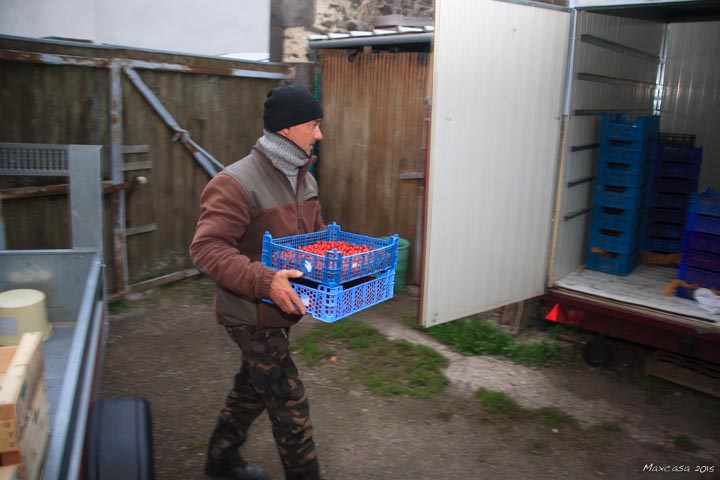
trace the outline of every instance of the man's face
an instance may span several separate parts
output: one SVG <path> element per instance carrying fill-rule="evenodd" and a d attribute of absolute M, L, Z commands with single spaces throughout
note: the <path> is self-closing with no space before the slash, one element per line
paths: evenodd
<path fill-rule="evenodd" d="M 317 119 L 308 122 L 285 128 L 277 132 L 279 134 L 287 138 L 304 150 L 309 156 L 311 153 L 312 147 L 316 141 L 320 141 L 323 137 L 320 128 L 321 119 Z"/>

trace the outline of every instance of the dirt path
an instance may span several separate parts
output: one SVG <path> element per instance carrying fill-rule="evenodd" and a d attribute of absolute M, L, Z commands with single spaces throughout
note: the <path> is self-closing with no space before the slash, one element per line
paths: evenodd
<path fill-rule="evenodd" d="M 414 312 L 417 298 L 399 293 L 394 299 L 355 315 L 390 336 L 432 346 L 452 361 L 446 373 L 451 383 L 442 394 L 428 400 L 376 396 L 351 378 L 342 353 L 336 363 L 323 363 L 311 368 L 296 359 L 308 392 L 324 477 L 329 480 L 372 479 L 550 479 L 631 478 L 641 474 L 646 464 L 658 468 L 688 468 L 689 472 L 644 473 L 665 478 L 720 478 L 720 400 L 673 384 L 665 384 L 669 391 L 652 396 L 634 380 L 647 352 L 639 346 L 618 342 L 615 366 L 607 369 L 591 369 L 579 358 L 559 368 L 533 369 L 490 357 L 466 357 L 453 353 L 427 336 L 408 327 L 401 319 Z M 103 396 L 136 395 L 149 399 L 152 409 L 157 480 L 200 479 L 207 438 L 239 362 L 239 351 L 213 319 L 207 283 L 191 280 L 172 288 L 159 290 L 131 304 L 131 308 L 112 315 L 104 373 Z M 472 394 L 479 387 L 505 392 L 526 408 L 555 407 L 576 418 L 580 424 L 551 426 L 535 418 L 510 419 L 487 415 Z M 243 454 L 266 467 L 277 480 L 284 478 L 266 417 L 262 416 L 254 427 Z M 696 453 L 686 453 L 674 448 L 672 438 L 684 434 L 703 449 Z M 305 318 L 291 333 L 296 339 L 317 322 Z M 597 427 L 603 421 L 622 427 L 620 432 Z M 713 473 L 694 472 L 704 465 L 714 469 Z"/>

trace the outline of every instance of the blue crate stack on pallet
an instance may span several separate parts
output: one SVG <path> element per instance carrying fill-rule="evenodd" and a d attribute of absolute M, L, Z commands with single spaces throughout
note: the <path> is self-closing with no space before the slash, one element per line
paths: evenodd
<path fill-rule="evenodd" d="M 261 260 L 264 265 L 277 270 L 292 269 L 303 271 L 303 278 L 290 282 L 304 305 L 307 313 L 324 322 L 333 322 L 393 297 L 394 279 L 398 256 L 399 238 L 397 234 L 383 238 L 371 237 L 342 231 L 339 225 L 333 222 L 323 231 L 278 238 L 273 238 L 269 232 L 264 233 Z M 335 241 L 365 247 L 370 250 L 352 254 L 344 255 L 336 249 L 326 252 L 322 255 L 309 252 L 302 248 L 321 242 Z"/>
<path fill-rule="evenodd" d="M 680 266 L 678 270 L 678 278 L 683 281 L 700 287 L 720 290 L 720 193 L 708 188 L 704 193 L 690 195 L 687 219 Z M 689 296 L 686 289 L 678 289 L 677 296 Z"/>
<path fill-rule="evenodd" d="M 631 120 L 629 116 L 620 114 L 602 114 L 600 147 L 595 182 L 586 265 L 590 269 L 618 275 L 627 275 L 639 264 L 644 246 L 651 193 L 651 183 L 659 123 L 659 116 L 641 116 Z"/>
<path fill-rule="evenodd" d="M 702 149 L 694 146 L 695 135 L 664 133 L 660 132 L 658 140 L 652 188 L 652 202 L 649 221 L 647 249 L 654 252 L 665 253 L 681 253 L 690 195 L 697 192 L 699 175 L 702 158 Z"/>

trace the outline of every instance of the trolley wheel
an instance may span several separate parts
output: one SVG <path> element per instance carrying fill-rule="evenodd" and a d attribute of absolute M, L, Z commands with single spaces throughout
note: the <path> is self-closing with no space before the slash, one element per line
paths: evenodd
<path fill-rule="evenodd" d="M 612 346 L 603 338 L 596 338 L 586 344 L 583 349 L 583 357 L 587 364 L 594 366 L 604 366 L 608 365 L 613 361 L 614 353 Z"/>

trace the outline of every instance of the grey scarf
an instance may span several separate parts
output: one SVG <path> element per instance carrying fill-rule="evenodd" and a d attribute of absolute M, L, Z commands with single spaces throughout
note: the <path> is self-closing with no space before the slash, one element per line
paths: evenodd
<path fill-rule="evenodd" d="M 298 170 L 306 164 L 309 160 L 309 156 L 293 142 L 282 136 L 264 129 L 264 135 L 258 140 L 258 144 L 268 155 L 275 167 L 286 174 L 294 191 L 297 189 L 297 182 Z"/>

